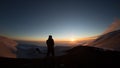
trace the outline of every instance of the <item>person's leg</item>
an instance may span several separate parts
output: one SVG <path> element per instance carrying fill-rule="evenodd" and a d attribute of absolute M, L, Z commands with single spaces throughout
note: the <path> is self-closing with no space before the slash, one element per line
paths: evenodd
<path fill-rule="evenodd" d="M 55 56 L 54 51 L 54 47 L 51 52 L 52 52 L 52 56 Z"/>
<path fill-rule="evenodd" d="M 47 56 L 50 56 L 50 49 L 48 49 L 47 52 Z"/>

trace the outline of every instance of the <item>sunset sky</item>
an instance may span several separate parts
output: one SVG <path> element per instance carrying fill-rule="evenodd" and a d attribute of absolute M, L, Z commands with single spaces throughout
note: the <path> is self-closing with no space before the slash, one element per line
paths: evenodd
<path fill-rule="evenodd" d="M 48 35 L 53 35 L 54 39 L 59 40 L 74 40 L 80 38 L 95 36 L 100 34 L 113 22 L 116 17 L 119 18 L 120 18 L 120 0 L 0 0 L 0 35 L 7 36 L 15 39 L 30 40 L 43 40 L 47 39 Z"/>

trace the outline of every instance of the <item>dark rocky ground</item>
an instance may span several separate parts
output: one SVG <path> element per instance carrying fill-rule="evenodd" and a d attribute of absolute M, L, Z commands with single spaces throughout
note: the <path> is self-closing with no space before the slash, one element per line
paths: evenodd
<path fill-rule="evenodd" d="M 110 67 L 119 68 L 120 66 L 120 52 L 117 51 L 105 50 L 99 48 L 86 46 L 79 46 L 75 47 L 71 49 L 66 51 L 68 53 L 66 54 L 61 56 L 51 57 L 46 57 L 42 59 L 31 59 L 15 58 L 9 58 L 1 57 L 0 60 L 0 66 L 8 67 L 12 68 L 10 67 L 23 68 L 85 68 L 83 67 L 91 68 L 99 68 L 99 67 L 101 68 L 108 67 L 106 68 Z"/>

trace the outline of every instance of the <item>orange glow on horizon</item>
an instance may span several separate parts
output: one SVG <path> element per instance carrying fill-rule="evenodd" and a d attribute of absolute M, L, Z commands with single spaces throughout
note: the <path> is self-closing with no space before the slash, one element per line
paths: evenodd
<path fill-rule="evenodd" d="M 83 40 L 82 41 L 86 40 L 95 39 L 97 37 L 92 37 L 80 38 L 73 37 L 69 38 L 57 38 L 53 37 L 54 41 L 59 41 L 57 42 L 62 41 L 75 42 L 79 41 Z M 39 38 L 29 37 L 13 37 L 7 36 L 15 40 L 21 40 L 25 41 L 23 40 L 28 41 L 45 41 L 49 38 L 45 37 L 47 38 L 43 38 L 37 37 Z"/>

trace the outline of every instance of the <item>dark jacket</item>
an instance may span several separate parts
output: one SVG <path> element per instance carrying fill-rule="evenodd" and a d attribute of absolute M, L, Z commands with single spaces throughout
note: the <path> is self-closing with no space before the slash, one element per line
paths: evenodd
<path fill-rule="evenodd" d="M 54 40 L 53 39 L 49 39 L 46 41 L 48 49 L 50 48 L 54 48 Z"/>

